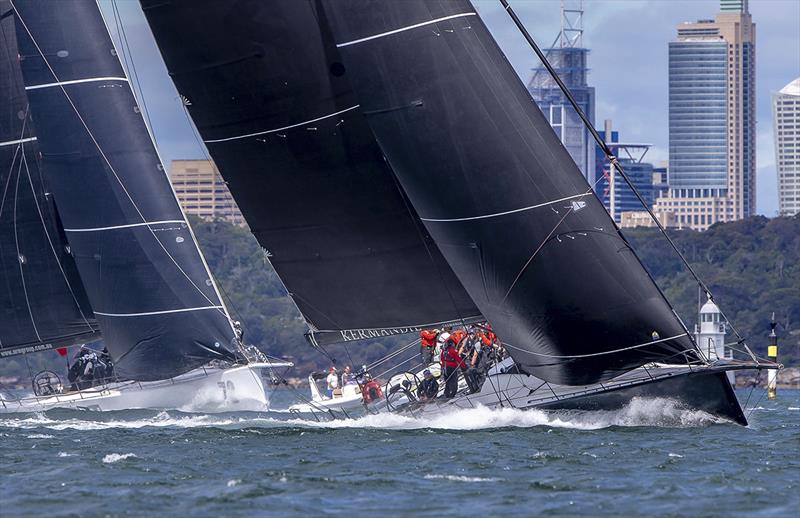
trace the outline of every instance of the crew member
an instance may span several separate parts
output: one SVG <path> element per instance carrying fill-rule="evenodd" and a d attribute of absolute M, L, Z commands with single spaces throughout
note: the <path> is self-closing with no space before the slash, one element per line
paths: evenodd
<path fill-rule="evenodd" d="M 68 380 L 71 382 L 70 391 L 82 390 L 93 386 L 94 373 L 97 361 L 97 354 L 90 348 L 82 346 L 74 358 L 68 372 Z"/>
<path fill-rule="evenodd" d="M 482 338 L 478 343 L 478 349 L 473 352 L 466 378 L 471 392 L 474 393 L 479 391 L 485 380 L 490 366 L 496 361 L 496 348 L 490 339 L 485 340 Z"/>
<path fill-rule="evenodd" d="M 444 394 L 445 398 L 450 398 L 454 397 L 458 389 L 458 369 L 466 370 L 466 365 L 464 361 L 458 353 L 457 344 L 451 335 L 445 342 L 440 358 L 445 380 L 445 389 Z"/>
<path fill-rule="evenodd" d="M 362 397 L 365 404 L 368 404 L 377 400 L 383 397 L 383 394 L 380 386 L 376 380 L 374 379 L 367 373 L 365 376 L 366 381 L 362 387 Z"/>
<path fill-rule="evenodd" d="M 434 351 L 436 346 L 436 342 L 439 332 L 437 329 L 433 329 L 429 330 L 425 329 L 420 332 L 420 346 L 423 365 L 427 366 L 433 363 L 434 355 Z"/>
<path fill-rule="evenodd" d="M 358 383 L 357 382 L 354 374 L 352 374 L 350 365 L 345 366 L 342 376 L 342 386 L 354 385 Z"/>
<path fill-rule="evenodd" d="M 334 396 L 334 391 L 338 388 L 339 384 L 335 366 L 331 366 L 329 370 L 329 374 L 326 378 L 327 388 L 329 396 L 332 399 Z"/>
<path fill-rule="evenodd" d="M 423 371 L 423 380 L 419 383 L 418 393 L 420 401 L 431 400 L 435 399 L 438 395 L 439 385 L 429 369 Z"/>

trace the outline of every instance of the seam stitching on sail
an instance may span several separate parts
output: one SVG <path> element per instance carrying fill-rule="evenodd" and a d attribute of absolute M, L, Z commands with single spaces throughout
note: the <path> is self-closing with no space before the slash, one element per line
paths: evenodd
<path fill-rule="evenodd" d="M 466 221 L 496 217 L 525 211 L 550 205 L 564 201 L 587 196 L 593 193 L 588 192 L 559 199 L 535 205 L 507 211 L 484 215 L 459 218 L 446 218 L 442 219 L 424 218 L 421 217 L 420 220 L 430 222 L 453 222 Z"/>
<path fill-rule="evenodd" d="M 15 145 L 37 140 L 37 137 L 27 137 L 29 138 L 24 138 L 16 140 L 3 142 L 0 142 L 0 147 Z"/>
<path fill-rule="evenodd" d="M 236 136 L 217 139 L 204 140 L 205 143 L 215 143 L 242 139 L 267 134 L 294 128 L 322 120 L 359 108 L 361 104 L 357 104 L 348 108 L 326 115 L 314 119 L 278 128 L 252 133 Z"/>
<path fill-rule="evenodd" d="M 206 306 L 204 307 L 185 308 L 179 309 L 147 312 L 135 313 L 126 313 L 122 314 L 116 313 L 107 313 L 95 311 L 95 315 L 98 315 L 110 317 L 129 317 L 148 316 L 155 315 L 176 313 L 215 309 L 221 309 L 223 306 Z"/>
<path fill-rule="evenodd" d="M 178 223 L 189 224 L 184 220 L 164 220 L 160 221 L 156 221 L 122 225 L 80 229 L 71 229 L 65 228 L 64 232 L 89 232 L 102 231 L 126 228 L 173 223 Z"/>
<path fill-rule="evenodd" d="M 27 86 L 25 88 L 26 91 L 54 87 L 58 87 L 92 82 L 107 81 L 121 81 L 128 82 L 128 78 L 114 77 L 96 77 L 94 78 L 88 78 L 55 82 L 43 84 Z"/>
<path fill-rule="evenodd" d="M 336 45 L 337 48 L 340 48 L 357 44 L 406 31 L 421 27 L 456 18 L 470 16 L 476 16 L 477 12 L 470 12 L 466 13 L 462 13 L 448 16 L 400 28 L 347 42 L 341 43 Z"/>

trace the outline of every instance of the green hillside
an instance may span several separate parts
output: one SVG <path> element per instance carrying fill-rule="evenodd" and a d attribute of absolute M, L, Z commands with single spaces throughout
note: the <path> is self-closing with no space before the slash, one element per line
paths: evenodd
<path fill-rule="evenodd" d="M 788 365 L 800 363 L 800 218 L 773 218 L 755 217 L 747 220 L 715 225 L 705 232 L 686 230 L 669 232 L 694 269 L 709 287 L 720 307 L 756 352 L 765 355 L 770 314 L 774 311 L 779 324 L 780 360 Z M 696 321 L 698 298 L 697 286 L 669 246 L 656 229 L 633 229 L 625 232 L 639 255 L 686 323 L 691 329 Z"/>
<path fill-rule="evenodd" d="M 711 289 L 723 310 L 757 353 L 765 355 L 770 314 L 774 311 L 780 324 L 781 360 L 788 364 L 800 363 L 800 218 L 755 218 L 742 221 L 716 225 L 707 231 L 673 230 L 670 234 L 698 273 Z M 324 367 L 328 360 L 309 346 L 303 337 L 304 324 L 277 277 L 268 265 L 258 245 L 246 230 L 221 223 L 198 222 L 193 225 L 211 266 L 246 326 L 247 339 L 274 355 L 291 356 L 298 362 L 298 371 Z M 632 229 L 625 232 L 642 260 L 691 330 L 696 322 L 698 295 L 697 286 L 657 229 Z M 341 362 L 349 361 L 348 351 L 356 363 L 377 358 L 390 347 L 403 342 L 403 337 L 392 341 L 351 344 L 346 352 L 343 346 L 332 346 L 329 351 Z"/>
<path fill-rule="evenodd" d="M 758 354 L 765 355 L 770 314 L 774 311 L 780 324 L 781 361 L 788 365 L 800 365 L 800 218 L 755 219 L 716 225 L 706 232 L 670 231 L 671 235 L 696 270 L 709 286 L 723 310 Z M 244 323 L 246 341 L 257 345 L 272 355 L 292 358 L 297 363 L 296 374 L 303 375 L 311 369 L 325 368 L 330 360 L 310 347 L 304 338 L 305 324 L 254 238 L 247 230 L 222 222 L 193 221 L 193 227 L 211 268 L 217 278 L 234 315 Z M 638 254 L 691 330 L 696 322 L 698 291 L 696 285 L 656 229 L 633 229 L 625 232 Z M 384 340 L 332 346 L 328 350 L 339 362 L 360 364 L 379 358 L 391 348 L 411 340 L 415 337 L 395 337 Z M 34 372 L 45 366 L 61 369 L 64 360 L 58 358 L 54 351 L 30 356 L 31 368 Z M 23 358 L 15 357 L 0 363 L 0 375 L 24 375 L 28 371 Z"/>

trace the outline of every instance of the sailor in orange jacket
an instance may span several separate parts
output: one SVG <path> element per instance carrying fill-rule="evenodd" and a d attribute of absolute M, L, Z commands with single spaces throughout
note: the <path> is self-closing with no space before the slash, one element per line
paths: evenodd
<path fill-rule="evenodd" d="M 450 398 L 454 397 L 458 389 L 458 376 L 459 370 L 466 370 L 466 364 L 458 352 L 457 346 L 458 342 L 454 339 L 454 335 L 459 331 L 455 331 L 446 341 L 440 356 L 443 374 L 445 378 L 445 387 L 444 394 L 445 398 Z"/>
<path fill-rule="evenodd" d="M 420 348 L 423 364 L 426 366 L 433 363 L 434 353 L 437 338 L 439 334 L 439 330 L 435 329 L 429 330 L 425 329 L 420 332 Z"/>

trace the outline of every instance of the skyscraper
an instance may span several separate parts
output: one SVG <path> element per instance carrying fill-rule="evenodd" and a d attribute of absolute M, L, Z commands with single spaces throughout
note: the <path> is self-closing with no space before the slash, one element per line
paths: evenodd
<path fill-rule="evenodd" d="M 675 212 L 679 223 L 702 231 L 718 221 L 730 221 L 749 217 L 755 213 L 755 28 L 748 10 L 748 0 L 721 0 L 717 19 L 683 23 L 677 27 L 677 40 L 669 43 L 669 193 L 657 201 L 657 209 Z"/>
<path fill-rule="evenodd" d="M 776 94 L 773 95 L 773 117 L 778 183 L 779 214 L 783 216 L 790 216 L 800 213 L 800 77 L 788 84 Z"/>
<path fill-rule="evenodd" d="M 616 157 L 630 180 L 644 199 L 648 208 L 652 207 L 654 196 L 654 167 L 652 163 L 645 162 L 644 158 L 651 146 L 650 144 L 627 142 L 621 142 L 617 131 L 611 130 L 611 120 L 605 120 L 605 130 L 598 132 Z M 596 193 L 614 219 L 618 223 L 622 222 L 623 213 L 630 212 L 640 212 L 646 210 L 617 170 L 612 183 L 610 173 L 611 166 L 604 153 L 599 146 L 595 146 L 595 161 L 597 181 L 595 185 Z"/>
<path fill-rule="evenodd" d="M 561 30 L 552 47 L 544 50 L 547 58 L 589 119 L 594 125 L 595 97 L 595 90 L 587 84 L 588 71 L 587 64 L 588 49 L 583 47 L 583 0 L 561 0 Z M 564 96 L 560 89 L 543 65 L 533 69 L 533 75 L 527 86 L 531 95 L 590 184 L 594 184 L 594 142 L 588 130 Z"/>

